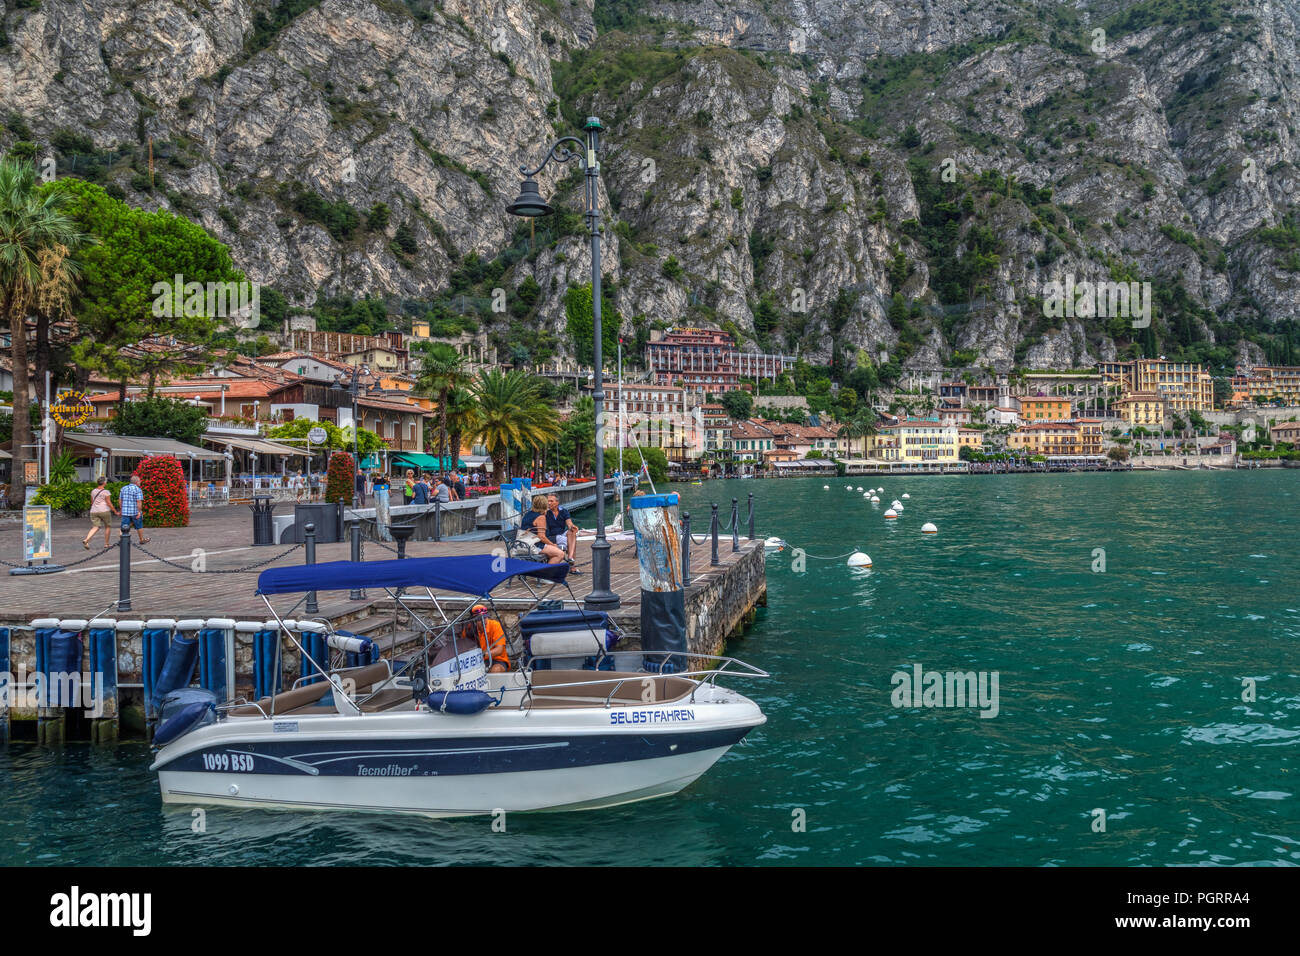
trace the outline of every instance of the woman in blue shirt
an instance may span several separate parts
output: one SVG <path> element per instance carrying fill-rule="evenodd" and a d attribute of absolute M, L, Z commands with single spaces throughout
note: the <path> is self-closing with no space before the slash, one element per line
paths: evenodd
<path fill-rule="evenodd" d="M 531 509 L 522 515 L 520 527 L 520 539 L 536 547 L 548 560 L 549 564 L 561 563 L 564 559 L 564 552 L 548 537 L 546 516 L 547 500 L 545 496 L 538 494 L 531 499 Z"/>

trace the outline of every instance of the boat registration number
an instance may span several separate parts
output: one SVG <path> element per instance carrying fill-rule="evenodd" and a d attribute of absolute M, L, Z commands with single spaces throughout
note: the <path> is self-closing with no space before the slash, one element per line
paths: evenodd
<path fill-rule="evenodd" d="M 202 757 L 205 770 L 228 770 L 246 772 L 251 772 L 254 768 L 254 759 L 253 755 L 218 753 L 212 754 L 204 753 Z"/>

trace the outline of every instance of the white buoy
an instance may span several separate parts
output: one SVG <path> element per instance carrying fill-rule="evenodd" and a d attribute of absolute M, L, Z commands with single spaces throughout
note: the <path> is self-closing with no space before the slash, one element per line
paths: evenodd
<path fill-rule="evenodd" d="M 867 554 L 860 551 L 855 551 L 848 557 L 847 562 L 848 566 L 854 568 L 870 568 L 872 565 L 872 560 Z"/>
<path fill-rule="evenodd" d="M 926 522 L 921 529 L 922 534 L 937 534 L 937 529 L 936 525 L 930 522 Z"/>
<path fill-rule="evenodd" d="M 869 499 L 870 497 L 869 493 L 864 493 L 863 495 L 864 499 Z"/>
<path fill-rule="evenodd" d="M 860 486 L 856 488 L 857 492 L 863 492 L 863 488 Z"/>
<path fill-rule="evenodd" d="M 880 504 L 880 499 L 876 496 L 872 496 L 869 501 L 873 504 Z"/>
<path fill-rule="evenodd" d="M 898 516 L 897 512 L 891 508 L 885 511 L 884 516 L 885 519 L 896 519 Z"/>
<path fill-rule="evenodd" d="M 896 499 L 891 503 L 891 508 L 900 512 L 905 508 L 898 499 Z"/>
<path fill-rule="evenodd" d="M 906 493 L 905 493 L 901 496 L 903 500 L 910 500 L 910 495 Z"/>
<path fill-rule="evenodd" d="M 823 486 L 824 490 L 828 490 L 829 489 L 829 485 L 825 485 Z"/>
<path fill-rule="evenodd" d="M 774 536 L 766 538 L 764 544 L 765 550 L 780 550 L 783 548 L 784 544 L 783 540 Z"/>
<path fill-rule="evenodd" d="M 846 490 L 850 490 L 851 491 L 853 490 L 853 486 L 849 485 L 850 486 L 846 486 Z"/>

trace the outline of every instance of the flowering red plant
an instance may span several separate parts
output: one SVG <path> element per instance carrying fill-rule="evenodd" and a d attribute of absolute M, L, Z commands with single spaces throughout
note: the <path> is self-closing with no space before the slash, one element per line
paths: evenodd
<path fill-rule="evenodd" d="M 351 505 L 355 489 L 355 467 L 352 455 L 345 452 L 336 452 L 331 456 L 328 468 L 325 500 L 332 503 L 342 500 Z"/>
<path fill-rule="evenodd" d="M 183 467 L 175 457 L 167 455 L 145 457 L 135 469 L 135 473 L 140 475 L 143 493 L 142 514 L 145 525 L 151 527 L 183 527 L 189 524 L 189 509 L 188 488 Z"/>

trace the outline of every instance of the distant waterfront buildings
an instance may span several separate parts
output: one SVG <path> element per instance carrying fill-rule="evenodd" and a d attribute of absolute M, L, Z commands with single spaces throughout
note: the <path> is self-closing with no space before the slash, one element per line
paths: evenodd
<path fill-rule="evenodd" d="M 1155 394 L 1165 403 L 1169 413 L 1204 412 L 1213 410 L 1214 392 L 1212 377 L 1197 363 L 1171 361 L 1163 359 L 1139 359 L 1131 361 L 1098 363 L 1098 370 L 1106 383 L 1120 386 L 1122 399 L 1135 395 Z"/>
<path fill-rule="evenodd" d="M 661 385 L 682 383 L 683 387 L 695 392 L 721 394 L 741 387 L 740 378 L 776 378 L 795 364 L 790 356 L 738 351 L 730 335 L 722 331 L 697 329 L 678 329 L 665 332 L 653 331 L 646 347 L 646 358 L 655 383 Z"/>

